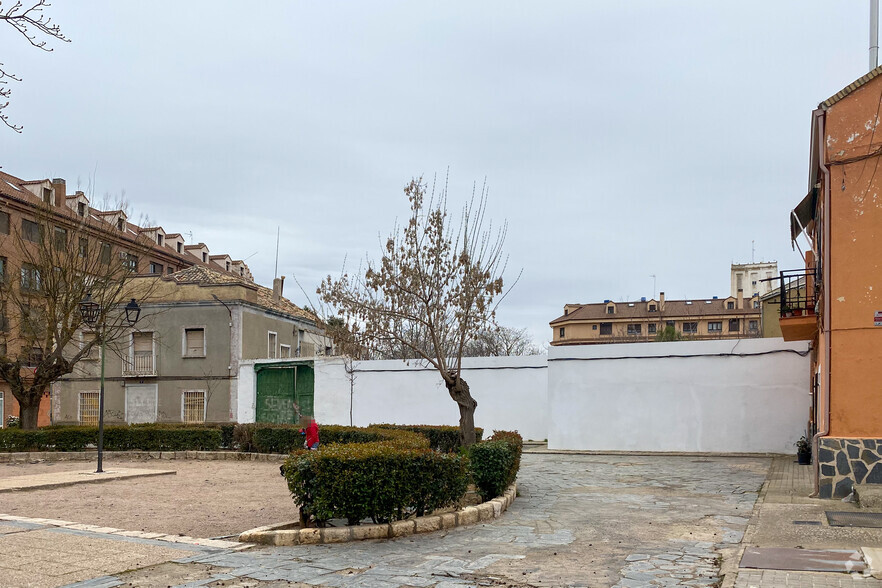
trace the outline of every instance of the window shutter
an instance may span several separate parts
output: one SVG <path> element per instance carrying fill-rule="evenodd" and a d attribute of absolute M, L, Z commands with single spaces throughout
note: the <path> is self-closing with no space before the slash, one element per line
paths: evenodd
<path fill-rule="evenodd" d="M 186 329 L 186 351 L 187 355 L 195 355 L 199 356 L 204 354 L 204 329 Z"/>
<path fill-rule="evenodd" d="M 133 338 L 134 353 L 152 353 L 153 350 L 152 333 L 135 333 Z"/>

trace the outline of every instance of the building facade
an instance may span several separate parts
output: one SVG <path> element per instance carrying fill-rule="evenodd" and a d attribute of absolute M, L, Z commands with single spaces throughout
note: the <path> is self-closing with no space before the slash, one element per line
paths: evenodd
<path fill-rule="evenodd" d="M 107 347 L 105 362 L 105 422 L 112 424 L 153 422 L 170 423 L 224 423 L 236 420 L 239 363 L 246 360 L 299 358 L 332 355 L 332 345 L 314 315 L 298 307 L 282 296 L 283 280 L 277 279 L 272 290 L 213 268 L 195 266 L 169 275 L 142 279 L 159 283 L 151 285 L 152 297 L 141 303 L 141 317 L 128 336 Z M 89 424 L 97 422 L 100 356 L 97 351 L 89 359 L 78 364 L 75 372 L 55 383 L 52 393 L 52 414 L 55 424 Z"/>
<path fill-rule="evenodd" d="M 666 300 L 662 291 L 658 300 L 653 299 L 628 302 L 614 302 L 608 299 L 602 303 L 564 305 L 564 314 L 549 323 L 553 331 L 551 346 L 643 342 L 655 341 L 666 328 L 671 327 L 679 337 L 696 340 L 711 339 L 735 339 L 761 336 L 761 309 L 758 295 L 746 300 L 740 290 L 736 295 L 724 299 Z"/>
<path fill-rule="evenodd" d="M 140 275 L 169 275 L 193 267 L 211 268 L 226 275 L 233 276 L 251 283 L 251 273 L 243 261 L 233 260 L 227 256 L 201 256 L 208 248 L 188 252 L 181 234 L 169 234 L 161 227 L 142 227 L 129 221 L 126 210 L 101 210 L 92 206 L 87 196 L 81 190 L 69 195 L 64 179 L 25 180 L 0 171 L 0 274 L 4 288 L 18 288 L 39 284 L 40 277 L 37 270 L 26 263 L 23 249 L 48 236 L 57 248 L 70 250 L 69 256 L 106 256 L 108 261 L 117 259 L 131 272 Z M 4 300 L 0 313 L 0 355 L 21 353 L 14 347 L 20 343 L 14 331 L 21 317 L 11 316 L 13 309 Z M 0 382 L 0 426 L 5 426 L 9 416 L 21 413 L 5 382 Z M 37 421 L 38 425 L 50 424 L 52 418 L 48 391 L 41 403 Z M 21 373 L 26 374 L 30 366 L 24 365 Z"/>
<path fill-rule="evenodd" d="M 745 298 L 751 298 L 757 295 L 761 297 L 767 294 L 775 287 L 773 279 L 778 276 L 778 267 L 776 261 L 745 264 L 731 264 L 730 296 L 736 296 L 739 289 L 743 291 Z"/>
<path fill-rule="evenodd" d="M 801 276 L 805 282 L 805 295 L 782 303 L 779 323 L 785 340 L 812 340 L 812 410 L 807 416 L 809 435 L 813 437 L 816 489 L 821 498 L 838 498 L 848 495 L 856 483 L 882 484 L 882 396 L 879 392 L 879 382 L 882 378 L 882 231 L 882 198 L 882 170 L 877 167 L 882 151 L 882 135 L 877 136 L 882 98 L 882 67 L 877 67 L 820 104 L 812 114 L 808 192 L 791 214 L 791 239 L 804 251 L 805 267 L 782 273 L 781 288 Z"/>

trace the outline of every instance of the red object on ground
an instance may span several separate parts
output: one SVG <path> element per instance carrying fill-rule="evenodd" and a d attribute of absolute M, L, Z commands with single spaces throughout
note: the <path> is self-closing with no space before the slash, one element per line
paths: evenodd
<path fill-rule="evenodd" d="M 311 420 L 309 424 L 306 429 L 306 441 L 307 447 L 311 448 L 315 445 L 319 443 L 319 429 L 317 424 L 315 420 Z"/>

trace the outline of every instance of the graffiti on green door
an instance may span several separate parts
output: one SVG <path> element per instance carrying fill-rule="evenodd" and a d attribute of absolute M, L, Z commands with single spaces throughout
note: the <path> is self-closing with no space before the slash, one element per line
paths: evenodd
<path fill-rule="evenodd" d="M 257 373 L 256 422 L 288 424 L 298 423 L 302 416 L 312 417 L 314 413 L 314 370 L 311 362 L 295 363 L 280 364 L 266 364 L 254 366 Z"/>

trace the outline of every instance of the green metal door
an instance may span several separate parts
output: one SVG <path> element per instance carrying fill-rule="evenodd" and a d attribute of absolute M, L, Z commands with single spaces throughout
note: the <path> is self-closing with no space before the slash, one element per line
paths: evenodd
<path fill-rule="evenodd" d="M 256 422 L 293 424 L 298 422 L 301 416 L 313 416 L 314 396 L 314 370 L 310 363 L 287 363 L 281 364 L 266 364 L 254 366 L 257 376 L 256 405 Z"/>

